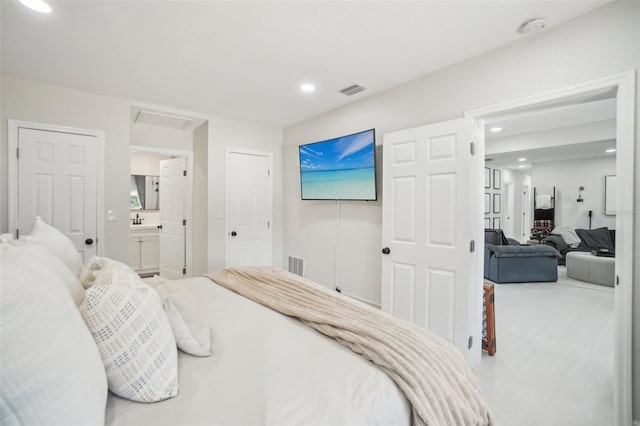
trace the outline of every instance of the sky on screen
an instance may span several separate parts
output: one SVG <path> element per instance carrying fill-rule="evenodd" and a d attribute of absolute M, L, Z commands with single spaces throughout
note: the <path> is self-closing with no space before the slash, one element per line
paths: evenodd
<path fill-rule="evenodd" d="M 373 130 L 330 140 L 322 142 L 300 146 L 300 163 L 302 171 L 311 171 L 338 170 L 364 168 L 374 167 L 374 149 Z"/>

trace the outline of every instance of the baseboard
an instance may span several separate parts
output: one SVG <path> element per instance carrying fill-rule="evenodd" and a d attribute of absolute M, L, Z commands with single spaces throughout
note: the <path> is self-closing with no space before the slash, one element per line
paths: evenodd
<path fill-rule="evenodd" d="M 340 293 L 354 299 L 371 306 L 377 309 L 381 309 L 381 305 L 380 304 L 354 295 L 343 291 Z"/>

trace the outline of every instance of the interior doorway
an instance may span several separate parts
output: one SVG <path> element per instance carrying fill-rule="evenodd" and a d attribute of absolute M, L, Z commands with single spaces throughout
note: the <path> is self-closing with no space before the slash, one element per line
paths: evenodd
<path fill-rule="evenodd" d="M 615 243 L 616 256 L 615 267 L 614 327 L 615 341 L 613 346 L 614 364 L 614 375 L 613 404 L 614 424 L 630 424 L 632 420 L 632 390 L 631 386 L 632 368 L 632 341 L 633 241 L 634 229 L 633 214 L 635 191 L 634 173 L 635 85 L 635 72 L 628 72 L 548 92 L 468 112 L 466 115 L 475 118 L 479 153 L 477 168 L 478 181 L 481 182 L 481 165 L 485 152 L 485 122 L 493 116 L 544 106 L 558 105 L 569 102 L 615 93 L 616 105 L 616 135 L 617 147 L 616 170 L 619 183 L 623 182 L 624 189 L 617 184 L 616 217 L 616 229 L 623 231 L 618 233 Z M 476 211 L 480 211 L 482 199 L 478 190 Z M 478 270 L 482 270 L 480 266 L 481 259 L 478 259 Z M 483 221 L 478 214 L 478 225 Z M 481 233 L 477 232 L 477 238 L 481 239 Z"/>
<path fill-rule="evenodd" d="M 190 276 L 191 253 L 189 249 L 192 239 L 190 221 L 193 197 L 191 180 L 192 152 L 139 146 L 131 146 L 130 232 L 129 251 L 130 266 L 142 276 L 158 275 L 168 279 L 176 279 Z"/>

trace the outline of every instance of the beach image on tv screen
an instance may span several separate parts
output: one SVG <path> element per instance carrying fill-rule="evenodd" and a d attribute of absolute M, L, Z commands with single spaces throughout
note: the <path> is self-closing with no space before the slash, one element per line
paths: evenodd
<path fill-rule="evenodd" d="M 332 199 L 355 200 L 376 200 L 375 173 L 375 147 L 374 130 L 369 130 L 364 132 L 316 143 L 299 146 L 302 199 L 309 200 L 328 200 Z"/>

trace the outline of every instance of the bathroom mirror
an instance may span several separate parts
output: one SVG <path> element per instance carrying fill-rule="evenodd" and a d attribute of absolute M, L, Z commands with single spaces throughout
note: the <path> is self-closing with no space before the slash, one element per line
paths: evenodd
<path fill-rule="evenodd" d="M 130 210 L 159 210 L 159 177 L 157 176 L 131 175 L 130 206 Z"/>

